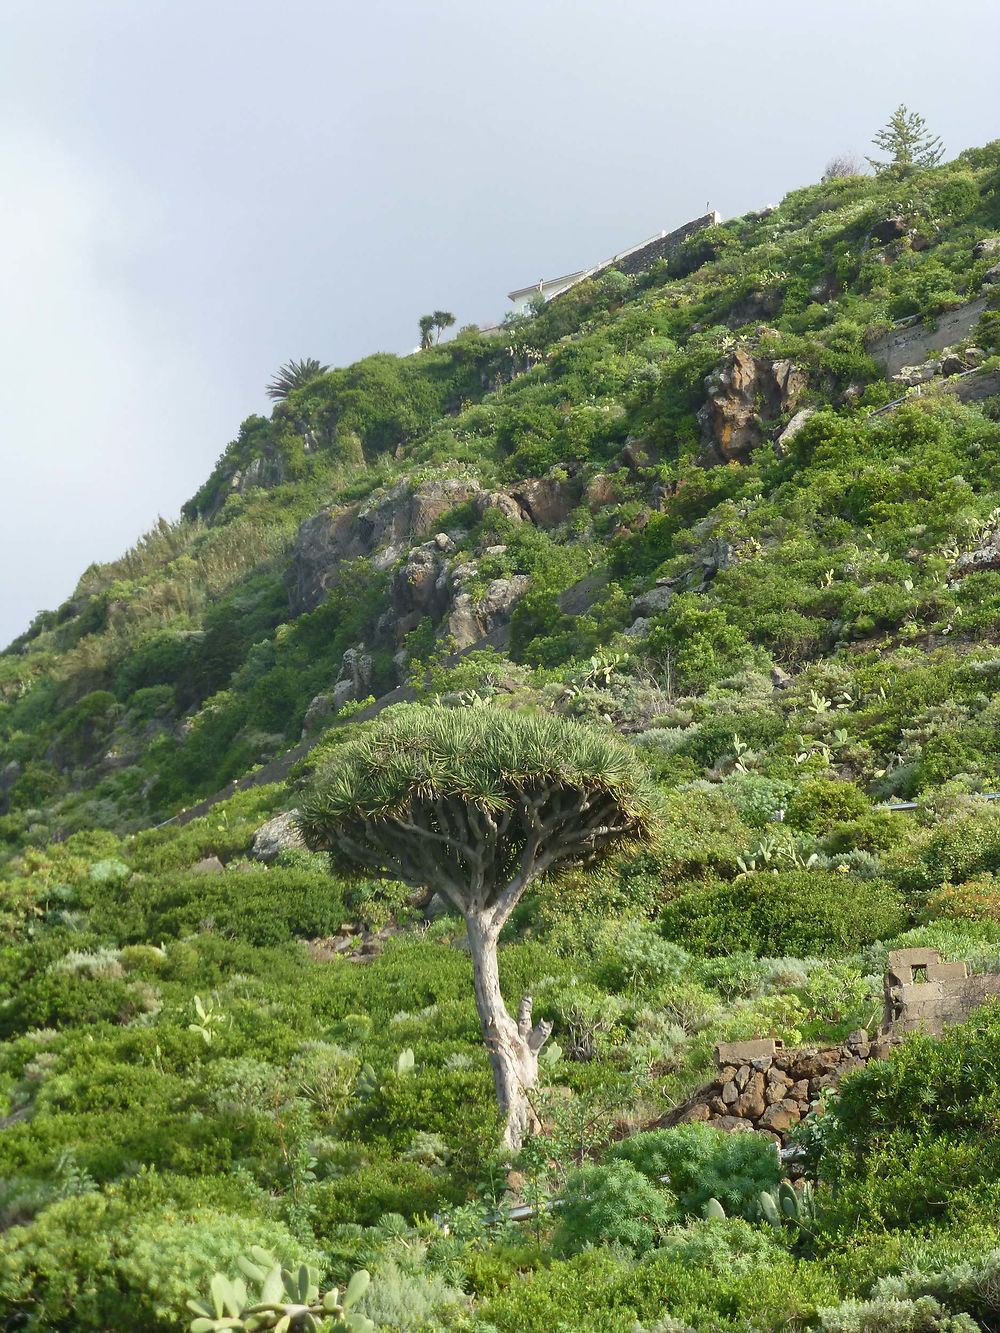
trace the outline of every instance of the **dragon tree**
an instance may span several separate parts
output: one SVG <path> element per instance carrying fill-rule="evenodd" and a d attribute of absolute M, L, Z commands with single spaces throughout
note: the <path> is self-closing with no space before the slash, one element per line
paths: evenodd
<path fill-rule="evenodd" d="M 537 1079 L 539 1054 L 552 1028 L 549 1022 L 532 1023 L 531 996 L 522 997 L 515 1019 L 507 1009 L 500 988 L 497 949 L 500 932 L 527 888 L 543 874 L 591 862 L 622 842 L 649 838 L 655 821 L 655 791 L 636 753 L 613 735 L 558 718 L 521 714 L 494 707 L 467 709 L 396 708 L 341 752 L 304 801 L 299 821 L 309 847 L 328 852 L 337 871 L 397 880 L 428 892 L 438 891 L 464 918 L 473 965 L 475 998 L 509 1148 L 518 1149 L 532 1118 L 527 1093 Z"/>

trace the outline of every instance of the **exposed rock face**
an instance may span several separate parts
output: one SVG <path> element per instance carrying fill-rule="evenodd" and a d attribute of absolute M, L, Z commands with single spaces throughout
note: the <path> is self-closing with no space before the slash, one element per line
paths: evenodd
<path fill-rule="evenodd" d="M 514 574 L 491 582 L 482 598 L 474 602 L 469 594 L 459 591 L 454 598 L 454 607 L 447 619 L 446 632 L 454 639 L 456 650 L 466 648 L 487 634 L 507 623 L 516 603 L 530 584 L 530 576 Z"/>
<path fill-rule="evenodd" d="M 907 223 L 905 217 L 897 214 L 884 219 L 873 227 L 871 234 L 872 238 L 878 242 L 885 243 L 898 239 L 905 235 L 907 231 Z"/>
<path fill-rule="evenodd" d="M 362 505 L 337 509 L 325 508 L 301 525 L 286 578 L 292 614 L 316 609 L 336 582 L 341 562 L 369 555 L 377 569 L 389 569 L 409 552 L 410 573 L 403 580 L 412 586 L 414 610 L 430 596 L 424 584 L 441 573 L 436 553 L 420 545 L 414 555 L 414 543 L 438 530 L 443 515 L 470 499 L 479 518 L 491 509 L 498 509 L 514 522 L 527 520 L 546 527 L 563 523 L 582 498 L 583 486 L 578 464 L 567 464 L 553 469 L 547 477 L 527 481 L 503 491 L 484 491 L 474 479 L 448 479 L 424 482 L 412 490 L 406 481 Z M 444 533 L 434 540 L 439 543 L 450 539 Z"/>
<path fill-rule="evenodd" d="M 1000 264 L 997 264 L 992 267 L 983 275 L 982 282 L 984 286 L 1000 284 Z"/>
<path fill-rule="evenodd" d="M 1000 236 L 994 236 L 981 239 L 975 244 L 972 251 L 972 256 L 974 260 L 979 260 L 1000 251 Z"/>
<path fill-rule="evenodd" d="M 302 737 L 304 738 L 315 728 L 332 715 L 333 711 L 333 706 L 330 694 L 323 693 L 316 696 L 312 699 L 306 711 L 303 721 Z"/>
<path fill-rule="evenodd" d="M 736 348 L 727 362 L 705 379 L 708 400 L 698 414 L 705 457 L 709 463 L 743 461 L 762 440 L 761 417 L 774 417 L 792 408 L 806 383 L 805 373 L 788 361 L 756 357 L 745 348 Z"/>
<path fill-rule="evenodd" d="M 581 498 L 582 488 L 579 464 L 569 464 L 553 469 L 547 477 L 527 481 L 513 489 L 514 497 L 534 524 L 543 527 L 556 526 L 566 520 Z"/>
<path fill-rule="evenodd" d="M 256 831 L 250 856 L 255 860 L 268 864 L 274 861 L 282 851 L 306 847 L 296 821 L 299 813 L 297 808 L 277 816 L 268 821 Z"/>
<path fill-rule="evenodd" d="M 455 545 L 445 534 L 438 534 L 434 540 L 411 549 L 407 556 L 406 563 L 395 571 L 390 590 L 390 604 L 395 617 L 395 635 L 397 643 L 426 616 L 437 622 L 444 613 L 450 601 L 451 591 L 450 581 L 451 561 L 449 557 Z"/>
<path fill-rule="evenodd" d="M 325 508 L 301 525 L 287 578 L 292 614 L 315 609 L 334 585 L 341 562 L 375 554 L 377 568 L 389 568 L 403 555 L 413 539 L 424 537 L 437 528 L 442 515 L 481 492 L 480 484 L 471 478 L 423 482 L 413 490 L 404 481 L 382 496 L 357 506 L 340 509 Z"/>
<path fill-rule="evenodd" d="M 789 444 L 815 412 L 814 408 L 805 408 L 796 412 L 778 437 L 775 443 L 775 451 L 779 457 L 783 456 Z"/>
<path fill-rule="evenodd" d="M 373 663 L 371 655 L 366 652 L 362 644 L 355 648 L 349 648 L 344 652 L 340 672 L 332 693 L 332 701 L 335 709 L 339 709 L 345 702 L 357 700 L 367 697 L 370 692 L 373 678 Z"/>

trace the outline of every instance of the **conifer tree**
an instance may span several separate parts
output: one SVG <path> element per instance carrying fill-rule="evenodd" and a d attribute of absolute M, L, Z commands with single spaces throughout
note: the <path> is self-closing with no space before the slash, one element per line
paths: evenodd
<path fill-rule="evenodd" d="M 873 138 L 873 144 L 890 155 L 888 160 L 866 159 L 877 173 L 892 171 L 904 173 L 915 168 L 927 168 L 935 166 L 943 157 L 944 149 L 940 138 L 930 134 L 922 117 L 900 104 L 886 125 Z"/>

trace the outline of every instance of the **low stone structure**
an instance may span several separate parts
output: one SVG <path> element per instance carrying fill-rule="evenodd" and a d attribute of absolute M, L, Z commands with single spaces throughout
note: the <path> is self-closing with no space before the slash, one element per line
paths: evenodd
<path fill-rule="evenodd" d="M 836 1086 L 843 1075 L 863 1066 L 874 1054 L 866 1032 L 859 1029 L 841 1046 L 786 1049 L 779 1039 L 763 1039 L 734 1043 L 720 1043 L 715 1052 L 719 1071 L 715 1079 L 666 1119 L 665 1125 L 701 1121 L 728 1132 L 759 1132 L 784 1147 L 788 1142 L 791 1129 L 799 1123 L 826 1088 Z"/>
<path fill-rule="evenodd" d="M 870 339 L 867 348 L 869 354 L 883 369 L 887 376 L 892 377 L 906 366 L 920 365 L 933 353 L 967 338 L 989 304 L 985 297 L 979 297 L 942 313 L 936 318 L 933 328 L 928 328 L 923 319 L 915 318 Z"/>
<path fill-rule="evenodd" d="M 664 1125 L 702 1121 L 727 1132 L 757 1132 L 785 1147 L 791 1131 L 808 1112 L 826 1088 L 835 1087 L 845 1075 L 865 1066 L 870 1059 L 884 1059 L 907 1035 L 918 1031 L 939 1037 L 947 1026 L 965 1021 L 984 1002 L 1000 995 L 1000 973 L 969 974 L 966 961 L 942 963 L 940 952 L 932 947 L 890 951 L 884 980 L 885 1018 L 874 1041 L 864 1029 L 853 1032 L 841 1046 L 785 1048 L 780 1039 L 769 1038 L 717 1044 L 715 1058 L 719 1072 L 713 1080 L 665 1118 Z"/>
<path fill-rule="evenodd" d="M 884 981 L 885 995 L 885 1018 L 880 1034 L 891 1041 L 898 1041 L 907 1033 L 922 1031 L 938 1037 L 947 1026 L 965 1021 L 971 1013 L 989 999 L 1000 996 L 1000 973 L 969 974 L 965 961 L 943 963 L 939 950 L 932 948 L 912 948 L 890 952 Z"/>

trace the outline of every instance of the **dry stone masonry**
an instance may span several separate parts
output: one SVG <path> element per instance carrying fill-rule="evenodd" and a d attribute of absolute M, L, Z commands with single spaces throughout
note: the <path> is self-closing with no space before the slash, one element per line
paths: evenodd
<path fill-rule="evenodd" d="M 1000 996 L 1000 973 L 969 975 L 966 962 L 942 962 L 940 952 L 930 947 L 890 951 L 884 981 L 885 1019 L 874 1041 L 864 1029 L 853 1032 L 843 1044 L 824 1047 L 785 1048 L 781 1040 L 772 1038 L 717 1044 L 715 1055 L 718 1072 L 715 1079 L 667 1117 L 664 1124 L 706 1122 L 726 1132 L 758 1132 L 786 1147 L 792 1130 L 816 1103 L 825 1089 L 837 1086 L 842 1078 L 873 1059 L 886 1059 L 894 1046 L 916 1031 L 939 1037 L 946 1027 L 963 1021 L 988 999 Z"/>

